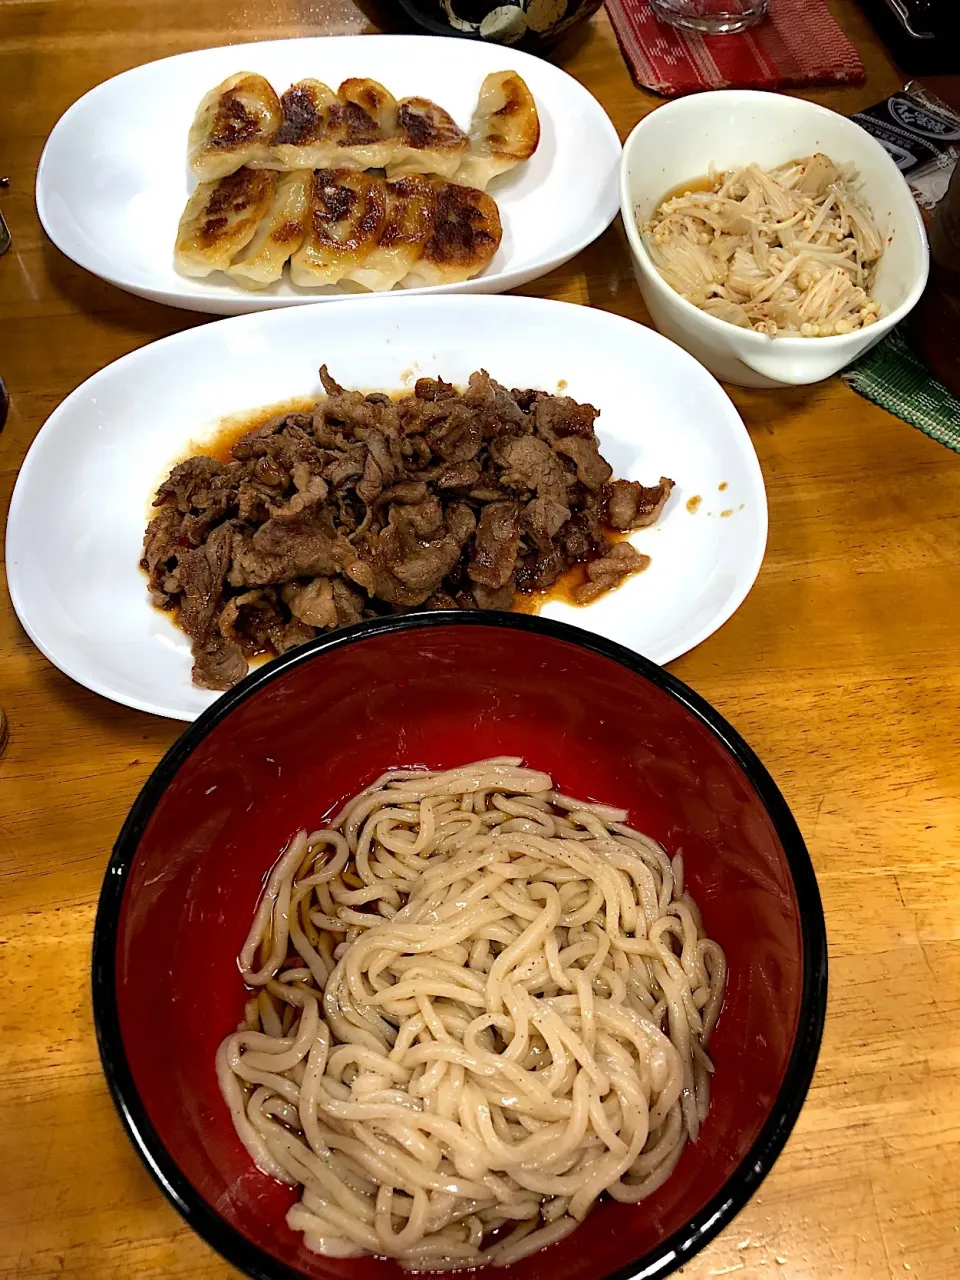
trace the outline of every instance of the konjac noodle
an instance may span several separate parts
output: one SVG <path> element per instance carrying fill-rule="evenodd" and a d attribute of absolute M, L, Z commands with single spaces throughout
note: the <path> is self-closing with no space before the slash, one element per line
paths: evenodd
<path fill-rule="evenodd" d="M 690 183 L 691 188 L 663 201 L 642 229 L 654 266 L 669 285 L 697 307 L 724 321 L 771 335 L 819 337 L 847 334 L 877 321 L 881 306 L 870 294 L 883 243 L 872 216 L 856 190 L 856 175 L 851 166 L 839 166 L 820 153 L 764 172 L 755 164 Z"/>
<path fill-rule="evenodd" d="M 562 795 L 549 775 L 502 756 L 442 772 L 391 770 L 347 803 L 324 830 L 296 835 L 272 872 L 238 962 L 251 993 L 242 1024 L 218 1048 L 216 1072 L 238 1134 L 261 1171 L 303 1190 L 286 1219 L 311 1250 L 331 1256 L 384 1255 L 420 1271 L 510 1263 L 562 1238 L 581 1222 L 601 1195 L 635 1204 L 664 1184 L 707 1115 L 712 1064 L 705 1051 L 723 1000 L 726 965 L 721 947 L 705 936 L 699 911 L 684 886 L 683 861 L 625 823 L 626 812 Z"/>

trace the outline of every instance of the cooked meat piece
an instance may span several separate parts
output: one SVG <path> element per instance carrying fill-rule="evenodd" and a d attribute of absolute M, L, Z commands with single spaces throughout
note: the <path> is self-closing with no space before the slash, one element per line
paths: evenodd
<path fill-rule="evenodd" d="M 599 445 L 596 439 L 572 435 L 556 440 L 555 447 L 557 452 L 571 458 L 575 465 L 577 477 L 590 491 L 600 490 L 612 474 L 612 469 L 599 452 Z"/>
<path fill-rule="evenodd" d="M 402 519 L 410 525 L 417 537 L 424 538 L 434 536 L 443 526 L 443 509 L 438 499 L 431 495 L 424 499 L 421 503 L 412 505 L 402 505 L 398 510 L 398 519 Z M 394 517 L 391 513 L 391 523 Z"/>
<path fill-rule="evenodd" d="M 568 560 L 568 564 L 579 563 L 595 557 L 603 550 L 605 543 L 601 526 L 595 512 L 580 510 L 563 526 L 560 541 Z"/>
<path fill-rule="evenodd" d="M 271 629 L 270 639 L 273 647 L 280 654 L 315 637 L 316 631 L 314 627 L 305 624 L 294 618 L 281 626 Z"/>
<path fill-rule="evenodd" d="M 439 489 L 460 488 L 469 489 L 479 481 L 481 474 L 481 466 L 476 459 L 465 462 L 453 463 L 443 467 L 432 480 Z"/>
<path fill-rule="evenodd" d="M 525 506 L 523 517 L 523 527 L 532 538 L 539 549 L 546 550 L 551 547 L 557 534 L 570 517 L 570 507 L 549 496 L 535 498 Z"/>
<path fill-rule="evenodd" d="M 454 609 L 458 608 L 457 600 L 451 595 L 443 590 L 439 590 L 432 595 L 423 603 L 422 608 L 429 611 Z"/>
<path fill-rule="evenodd" d="M 261 443 L 287 427 L 297 427 L 303 430 L 308 430 L 312 422 L 309 415 L 297 413 L 283 413 L 275 416 L 248 432 L 235 443 L 231 451 L 234 459 L 245 460 L 262 452 Z"/>
<path fill-rule="evenodd" d="M 176 507 L 164 506 L 150 522 L 145 533 L 143 556 L 139 564 L 147 571 L 152 587 L 157 570 L 164 570 L 169 561 L 178 555 L 181 549 L 179 540 L 182 517 Z"/>
<path fill-rule="evenodd" d="M 543 440 L 533 435 L 524 435 L 497 439 L 490 445 L 490 454 L 499 467 L 499 483 L 511 489 L 534 491 L 540 495 L 564 496 L 567 488 L 564 468 L 553 449 Z"/>
<path fill-rule="evenodd" d="M 234 533 L 232 524 L 224 524 L 212 533 L 203 547 L 184 551 L 178 558 L 177 577 L 181 594 L 180 624 L 192 639 L 205 640 L 212 631 L 221 606 L 223 585 L 230 562 L 231 546 Z"/>
<path fill-rule="evenodd" d="M 657 520 L 673 489 L 675 483 L 669 478 L 661 477 L 659 485 L 646 487 L 638 482 L 615 480 L 604 486 L 603 496 L 607 523 L 616 530 L 630 531 L 651 525 Z"/>
<path fill-rule="evenodd" d="M 426 436 L 431 449 L 440 457 L 451 463 L 461 463 L 475 459 L 480 450 L 483 440 L 482 428 L 476 418 L 464 404 L 457 404 L 446 419 L 429 430 Z"/>
<path fill-rule="evenodd" d="M 229 577 L 232 586 L 251 586 L 283 583 L 299 578 L 336 574 L 339 570 L 343 554 L 339 538 L 318 525 L 294 518 L 281 520 L 272 519 L 263 524 L 251 537 L 247 535 L 238 538 L 234 546 L 233 562 Z"/>
<path fill-rule="evenodd" d="M 342 388 L 323 366 L 320 377 L 326 394 L 311 413 L 277 414 L 237 440 L 229 463 L 197 456 L 175 466 L 155 496 L 158 510 L 145 532 L 141 564 L 148 574 L 151 597 L 160 608 L 179 610 L 179 622 L 191 638 L 196 683 L 223 689 L 242 677 L 250 656 L 284 650 L 328 629 L 415 608 L 510 609 L 516 593 L 544 591 L 569 567 L 584 562 L 587 576 L 576 597 L 588 602 L 643 564 L 627 543 L 609 550 L 605 527 L 632 528 L 654 521 L 673 487 L 665 477 L 653 488 L 612 478 L 593 431 L 594 408 L 538 391 L 509 391 L 480 370 L 462 392 L 439 379 L 419 379 L 413 394 L 399 399 Z"/>
<path fill-rule="evenodd" d="M 474 552 L 468 567 L 469 576 L 473 581 L 492 588 L 503 587 L 514 572 L 520 545 L 520 505 L 514 502 L 495 502 L 483 507 L 474 540 Z"/>
<path fill-rule="evenodd" d="M 181 595 L 179 623 L 191 640 L 194 657 L 194 682 L 209 688 L 219 689 L 228 688 L 246 674 L 246 664 L 238 647 L 226 641 L 220 631 L 218 623 L 223 601 L 223 586 L 230 560 L 234 529 L 228 522 L 213 531 L 203 547 L 187 551 L 179 557 L 177 579 Z"/>
<path fill-rule="evenodd" d="M 218 633 L 202 641 L 194 640 L 191 647 L 194 658 L 192 677 L 193 683 L 212 690 L 221 691 L 231 688 L 247 674 L 248 666 L 239 647 L 225 642 Z"/>
<path fill-rule="evenodd" d="M 171 500 L 181 512 L 200 511 L 211 505 L 219 505 L 222 501 L 224 487 L 223 482 L 230 474 L 230 467 L 210 457 L 201 455 L 187 459 L 176 466 L 158 490 L 153 505 L 160 506 Z"/>
<path fill-rule="evenodd" d="M 591 562 L 586 567 L 587 581 L 572 592 L 576 604 L 585 605 L 604 593 L 620 585 L 625 578 L 647 567 L 649 563 L 649 557 L 642 555 L 629 542 L 621 542 L 613 545 L 602 558 Z"/>
<path fill-rule="evenodd" d="M 381 494 L 379 503 L 398 503 L 404 505 L 413 505 L 424 502 L 429 495 L 427 483 L 422 481 L 407 481 L 394 485 Z"/>
<path fill-rule="evenodd" d="M 325 467 L 323 474 L 333 488 L 338 488 L 354 477 L 363 476 L 366 466 L 367 452 L 361 447 L 354 447 L 339 456 Z"/>
<path fill-rule="evenodd" d="M 555 545 L 548 549 L 528 553 L 518 564 L 516 574 L 517 590 L 524 594 L 546 590 L 554 584 L 559 576 L 567 568 L 571 561 L 565 557 L 562 550 Z"/>
<path fill-rule="evenodd" d="M 478 609 L 508 611 L 512 608 L 516 587 L 515 577 L 511 576 L 501 588 L 491 588 L 476 582 L 471 590 Z"/>
<path fill-rule="evenodd" d="M 289 609 L 293 617 L 310 626 L 318 628 L 329 628 L 337 625 L 337 611 L 333 593 L 333 580 L 327 577 L 318 577 L 305 585 L 287 584 L 281 589 L 281 597 Z"/>
<path fill-rule="evenodd" d="M 441 379 L 421 378 L 415 382 L 414 393 L 415 398 L 419 400 L 433 401 L 456 398 L 458 394 L 455 388 Z"/>
<path fill-rule="evenodd" d="M 350 625 L 360 621 L 364 615 L 363 596 L 344 581 L 338 578 L 333 580 L 333 596 L 337 614 L 337 626 L 343 626 Z"/>
<path fill-rule="evenodd" d="M 242 481 L 238 487 L 237 496 L 239 518 L 243 523 L 259 524 L 268 519 L 271 513 L 271 501 L 276 495 L 269 492 L 265 493 L 263 487 L 249 481 Z"/>
<path fill-rule="evenodd" d="M 279 520 L 290 520 L 300 517 L 309 509 L 323 503 L 329 491 L 329 486 L 322 476 L 312 473 L 307 463 L 295 463 L 292 474 L 293 483 L 297 491 L 284 505 L 270 509 L 271 516 Z"/>
<path fill-rule="evenodd" d="M 449 506 L 446 512 L 446 523 L 450 536 L 454 539 L 461 551 L 477 528 L 477 520 L 471 508 L 462 502 Z"/>
<path fill-rule="evenodd" d="M 270 644 L 268 623 L 276 609 L 276 595 L 272 588 L 251 590 L 228 599 L 219 617 L 219 630 L 226 641 L 239 645 L 243 653 L 249 657 L 266 648 Z"/>
<path fill-rule="evenodd" d="M 594 424 L 599 412 L 590 404 L 581 404 L 569 397 L 555 397 L 536 392 L 533 407 L 537 432 L 549 441 L 556 437 L 575 435 L 591 438 L 594 434 Z"/>
<path fill-rule="evenodd" d="M 493 379 L 483 370 L 471 375 L 462 399 L 470 408 L 480 413 L 484 424 L 484 434 L 488 438 L 501 433 L 505 428 L 518 427 L 525 431 L 530 431 L 532 426 L 523 410 L 519 407 L 507 390 Z"/>

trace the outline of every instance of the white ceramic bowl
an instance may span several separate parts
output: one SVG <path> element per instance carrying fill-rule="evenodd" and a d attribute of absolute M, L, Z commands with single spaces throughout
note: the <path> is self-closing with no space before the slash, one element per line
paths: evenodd
<path fill-rule="evenodd" d="M 718 91 L 694 95 L 660 107 L 641 120 L 626 141 L 621 162 L 620 189 L 621 208 L 640 289 L 657 328 L 687 350 L 719 378 L 743 386 L 766 387 L 815 383 L 837 372 L 876 343 L 908 314 L 922 293 L 928 275 L 928 249 L 921 217 L 905 180 L 881 144 L 852 121 L 819 105 L 784 95 L 752 91 Z M 657 272 L 642 241 L 639 226 L 675 186 L 707 173 L 711 162 L 719 171 L 753 162 L 766 169 L 821 150 L 837 162 L 853 163 L 858 170 L 862 193 L 887 244 L 877 272 L 874 294 L 884 308 L 878 322 L 852 334 L 823 338 L 771 337 L 724 322 L 694 307 L 670 287 Z"/>

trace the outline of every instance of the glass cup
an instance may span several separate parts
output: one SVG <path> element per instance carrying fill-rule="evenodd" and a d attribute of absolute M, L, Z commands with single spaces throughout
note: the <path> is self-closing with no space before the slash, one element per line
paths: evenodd
<path fill-rule="evenodd" d="M 709 34 L 724 34 L 737 32 L 757 24 L 766 16 L 767 0 L 651 0 L 652 10 L 659 19 L 674 26 Z"/>

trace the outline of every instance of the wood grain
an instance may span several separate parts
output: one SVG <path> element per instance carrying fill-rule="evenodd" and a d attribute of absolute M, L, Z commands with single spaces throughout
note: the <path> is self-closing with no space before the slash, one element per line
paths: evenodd
<path fill-rule="evenodd" d="M 734 1224 L 683 1270 L 688 1280 L 711 1277 L 874 1280 L 907 1275 L 944 1280 L 960 1275 L 960 553 L 960 458 L 832 381 L 791 392 L 731 391 L 756 446 L 769 491 L 771 540 L 757 586 L 733 620 L 672 668 L 740 728 L 779 781 L 809 843 L 825 901 L 832 961 L 829 1017 L 820 1065 L 800 1122 L 772 1175 Z M 99 1071 L 87 988 L 93 912 L 103 868 L 125 812 L 179 726 L 114 705 L 76 686 L 41 657 L 21 631 L 5 594 L 0 605 L 0 699 L 10 722 L 10 740 L 0 764 L 0 1278 L 225 1277 L 237 1274 L 186 1228 L 153 1185 L 120 1130 Z M 331 0 L 0 0 L 0 168 L 13 181 L 0 198 L 15 244 L 0 264 L 0 361 L 13 404 L 0 444 L 0 509 L 5 511 L 18 466 L 45 417 L 68 392 L 105 363 L 159 336 L 203 320 L 133 298 L 75 268 L 44 239 L 34 213 L 33 178 L 44 139 L 62 111 L 96 82 L 143 61 L 190 48 L 287 35 L 375 30 L 397 22 L 395 5 Z M 646 322 L 619 226 L 577 259 L 526 291 L 605 308 Z M 556 58 L 600 98 L 623 136 L 658 100 L 633 85 L 602 13 L 561 47 Z M 806 93 L 847 114 L 885 95 L 902 81 L 854 4 L 837 0 L 835 11 L 865 58 L 868 85 Z M 957 100 L 957 81 L 930 82 Z M 717 519 L 706 501 L 696 519 Z"/>

